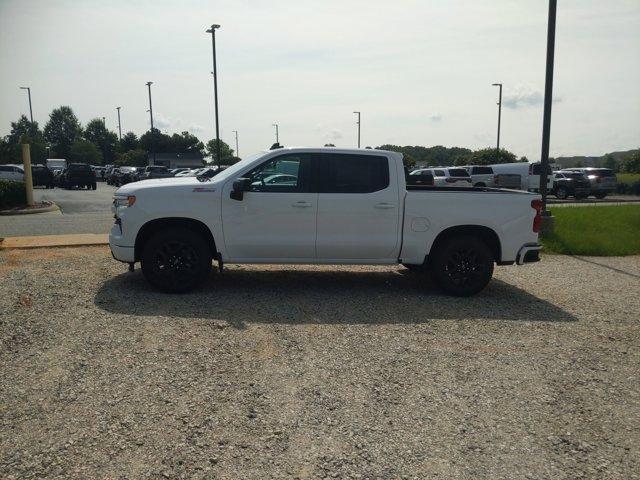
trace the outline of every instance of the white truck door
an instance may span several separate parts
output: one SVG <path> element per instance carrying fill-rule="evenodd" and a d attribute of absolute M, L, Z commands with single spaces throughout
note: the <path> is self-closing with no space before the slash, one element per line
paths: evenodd
<path fill-rule="evenodd" d="M 398 243 L 400 214 L 401 205 L 399 199 L 397 174 L 394 161 L 383 155 L 344 154 L 338 153 L 322 153 L 317 155 L 318 168 L 321 174 L 319 188 L 316 251 L 319 260 L 340 259 L 380 259 L 392 257 Z"/>
<path fill-rule="evenodd" d="M 245 192 L 241 201 L 230 198 L 231 186 L 235 178 L 226 183 L 222 196 L 222 214 L 224 238 L 227 255 L 231 259 L 251 259 L 263 261 L 271 259 L 313 259 L 315 255 L 316 221 L 318 193 L 310 193 L 311 154 L 284 154 L 270 159 L 242 176 L 250 179 L 251 185 L 250 190 Z"/>

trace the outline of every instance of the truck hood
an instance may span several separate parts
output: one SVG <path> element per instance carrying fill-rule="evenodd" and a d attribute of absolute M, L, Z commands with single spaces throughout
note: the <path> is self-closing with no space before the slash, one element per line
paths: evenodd
<path fill-rule="evenodd" d="M 213 187 L 213 182 L 201 182 L 195 177 L 168 177 L 170 178 L 151 179 L 143 180 L 126 184 L 119 188 L 115 193 L 117 195 L 134 195 L 141 191 L 152 190 L 168 190 L 175 189 L 182 190 L 191 187 Z"/>

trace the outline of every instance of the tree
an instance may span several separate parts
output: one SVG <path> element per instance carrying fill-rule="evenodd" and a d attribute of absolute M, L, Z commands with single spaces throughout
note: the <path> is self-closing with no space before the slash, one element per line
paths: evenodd
<path fill-rule="evenodd" d="M 52 149 L 57 157 L 65 158 L 69 157 L 71 147 L 75 141 L 80 139 L 82 133 L 82 129 L 80 123 L 70 107 L 66 106 L 61 106 L 51 112 L 49 120 L 46 125 L 44 131 L 44 139 L 51 144 Z"/>
<path fill-rule="evenodd" d="M 95 144 L 87 140 L 78 139 L 74 142 L 70 148 L 70 152 L 67 158 L 69 158 L 71 162 L 80 163 L 86 163 L 91 165 L 102 164 L 103 158 L 101 153 Z"/>
<path fill-rule="evenodd" d="M 107 130 L 102 119 L 95 118 L 88 123 L 84 131 L 84 138 L 94 144 L 102 154 L 105 164 L 112 164 L 115 160 L 116 149 L 118 140 L 116 133 Z"/>
<path fill-rule="evenodd" d="M 197 153 L 204 154 L 205 146 L 196 136 L 184 130 L 181 134 L 174 133 L 171 137 L 171 153 Z"/>
<path fill-rule="evenodd" d="M 471 162 L 471 152 L 470 152 L 466 154 L 460 154 L 457 156 L 453 158 L 453 165 L 458 166 L 469 165 Z"/>
<path fill-rule="evenodd" d="M 22 137 L 26 135 L 32 138 L 42 137 L 42 133 L 40 130 L 37 122 L 30 122 L 28 118 L 24 115 L 23 115 L 15 122 L 11 122 L 11 131 L 7 138 L 9 143 L 13 145 L 20 144 Z"/>
<path fill-rule="evenodd" d="M 220 140 L 220 152 L 221 158 L 220 165 L 230 165 L 235 163 L 234 158 L 236 158 L 234 155 L 234 150 L 227 144 L 224 141 Z M 217 165 L 218 163 L 216 156 L 217 155 L 216 146 L 216 139 L 213 139 L 206 143 L 206 152 L 212 159 L 212 163 Z"/>
<path fill-rule="evenodd" d="M 403 153 L 403 165 L 408 168 L 412 168 L 416 166 L 416 161 L 411 154 L 407 153 Z"/>
<path fill-rule="evenodd" d="M 140 149 L 134 149 L 118 155 L 115 164 L 119 166 L 128 166 L 143 167 L 148 164 L 148 154 L 146 150 Z"/>
<path fill-rule="evenodd" d="M 143 149 L 149 152 L 164 153 L 173 152 L 173 144 L 170 136 L 162 133 L 155 127 L 152 132 L 148 131 L 139 138 L 139 148 Z"/>
<path fill-rule="evenodd" d="M 625 173 L 640 173 L 640 150 L 634 153 L 630 156 L 624 159 L 621 166 L 621 171 Z"/>
<path fill-rule="evenodd" d="M 607 153 L 604 157 L 603 162 L 603 166 L 612 170 L 616 173 L 619 169 L 618 163 L 613 155 Z"/>
<path fill-rule="evenodd" d="M 30 144 L 31 163 L 38 164 L 44 163 L 47 157 L 47 147 L 42 133 L 37 122 L 30 122 L 24 114 L 15 122 L 11 122 L 11 130 L 4 140 L 1 163 L 22 163 L 22 144 Z"/>
<path fill-rule="evenodd" d="M 119 146 L 118 150 L 122 153 L 125 153 L 131 150 L 139 149 L 139 142 L 138 138 L 135 133 L 131 132 L 127 132 L 122 138 L 119 142 Z"/>
<path fill-rule="evenodd" d="M 527 157 L 525 156 L 521 156 L 518 160 L 518 162 L 523 163 L 529 163 L 529 161 Z M 550 163 L 554 163 L 555 161 L 556 160 L 552 157 L 549 157 L 549 161 Z"/>
<path fill-rule="evenodd" d="M 448 166 L 453 165 L 455 159 L 463 155 L 470 154 L 471 150 L 464 148 L 454 147 L 450 148 L 442 146 L 434 146 L 430 147 L 418 146 L 399 146 L 386 144 L 375 148 L 398 152 L 410 155 L 419 165 L 442 166 Z"/>
<path fill-rule="evenodd" d="M 516 163 L 516 155 L 504 149 L 500 149 L 498 153 L 495 148 L 485 148 L 474 151 L 469 158 L 469 164 L 474 165 L 486 165 L 506 163 Z"/>

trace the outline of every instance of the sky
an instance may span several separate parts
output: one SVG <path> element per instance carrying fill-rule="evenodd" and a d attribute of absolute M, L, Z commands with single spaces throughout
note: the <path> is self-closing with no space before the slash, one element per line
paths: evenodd
<path fill-rule="evenodd" d="M 93 118 L 105 117 L 108 128 L 117 131 L 117 106 L 121 106 L 122 129 L 140 135 L 149 129 L 147 81 L 152 81 L 154 124 L 165 133 L 189 131 L 205 141 L 215 137 L 211 36 L 204 31 L 214 22 L 222 26 L 216 33 L 221 138 L 235 148 L 234 129 L 239 133 L 239 152 L 242 157 L 268 148 L 275 140 L 274 122 L 279 125 L 280 143 L 286 146 L 357 146 L 356 110 L 362 112 L 362 147 L 389 144 L 478 148 L 496 146 L 498 88 L 491 83 L 504 83 L 501 146 L 532 160 L 540 159 L 548 3 L 543 0 L 411 0 L 377 1 L 343 0 L 119 1 L 0 0 L 0 136 L 9 133 L 10 122 L 29 112 L 27 94 L 19 86 L 31 87 L 34 119 L 44 126 L 53 107 L 70 105 L 83 125 Z M 640 0 L 558 0 L 554 91 L 550 155 L 594 155 L 640 147 Z"/>

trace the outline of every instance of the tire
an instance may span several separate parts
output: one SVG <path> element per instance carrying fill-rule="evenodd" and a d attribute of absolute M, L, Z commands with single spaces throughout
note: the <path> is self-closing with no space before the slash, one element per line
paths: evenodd
<path fill-rule="evenodd" d="M 91 186 L 92 191 L 93 190 L 96 190 L 97 188 L 97 183 L 94 182 Z"/>
<path fill-rule="evenodd" d="M 595 198 L 600 199 L 604 199 L 607 195 L 607 193 L 605 192 L 599 192 L 595 194 L 594 193 Z"/>
<path fill-rule="evenodd" d="M 442 290 L 451 295 L 464 297 L 474 295 L 486 287 L 492 277 L 494 266 L 494 257 L 489 247 L 480 239 L 474 236 L 462 235 L 445 240 L 437 247 L 432 258 L 432 277 L 434 281 Z"/>
<path fill-rule="evenodd" d="M 209 246 L 203 237 L 197 233 L 190 230 L 178 228 L 171 228 L 159 232 L 152 236 L 144 246 L 141 259 L 142 271 L 146 279 L 151 285 L 159 290 L 169 293 L 183 293 L 193 290 L 206 280 L 211 271 L 212 257 Z"/>
<path fill-rule="evenodd" d="M 562 199 L 563 200 L 568 198 L 569 194 L 568 188 L 565 186 L 559 186 L 556 190 L 555 195 L 558 199 Z"/>
<path fill-rule="evenodd" d="M 482 182 L 475 184 L 474 187 L 485 187 L 487 186 L 483 183 Z"/>

